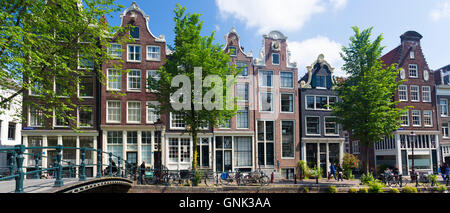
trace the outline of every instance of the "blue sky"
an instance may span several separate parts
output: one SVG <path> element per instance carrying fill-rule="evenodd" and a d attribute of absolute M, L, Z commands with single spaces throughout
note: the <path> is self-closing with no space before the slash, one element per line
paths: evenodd
<path fill-rule="evenodd" d="M 357 26 L 363 29 L 373 26 L 373 36 L 383 34 L 384 39 L 382 43 L 385 47 L 384 54 L 400 44 L 400 35 L 409 30 L 414 30 L 422 34 L 421 45 L 430 69 L 434 70 L 450 64 L 450 0 L 306 0 L 166 0 L 162 1 L 150 0 L 135 0 L 139 6 L 150 16 L 149 26 L 154 36 L 165 35 L 168 44 L 172 44 L 174 37 L 173 29 L 174 25 L 173 16 L 173 10 L 178 3 L 186 7 L 188 13 L 198 13 L 202 14 L 201 18 L 204 22 L 203 35 L 209 35 L 214 29 L 216 33 L 216 42 L 224 44 L 224 35 L 234 26 L 241 37 L 241 45 L 245 47 L 245 52 L 252 51 L 254 56 L 258 55 L 262 40 L 262 34 L 268 33 L 272 30 L 279 30 L 287 36 L 289 47 L 292 52 L 293 60 L 298 62 L 299 76 L 303 75 L 306 71 L 305 67 L 311 64 L 320 53 L 324 53 L 326 58 L 336 69 L 336 75 L 345 75 L 340 69 L 343 63 L 339 55 L 342 45 L 348 46 L 350 36 L 353 35 L 352 26 Z M 116 13 L 113 19 L 108 18 L 109 23 L 116 26 L 120 24 L 120 13 Z M 119 0 L 116 2 L 128 8 L 133 1 L 127 0 Z"/>

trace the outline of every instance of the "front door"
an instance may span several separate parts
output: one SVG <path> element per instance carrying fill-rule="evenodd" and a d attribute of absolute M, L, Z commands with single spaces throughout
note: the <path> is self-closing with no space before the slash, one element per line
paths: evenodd
<path fill-rule="evenodd" d="M 134 166 L 137 166 L 137 152 L 127 152 L 127 159 L 128 163 L 129 163 Z"/>

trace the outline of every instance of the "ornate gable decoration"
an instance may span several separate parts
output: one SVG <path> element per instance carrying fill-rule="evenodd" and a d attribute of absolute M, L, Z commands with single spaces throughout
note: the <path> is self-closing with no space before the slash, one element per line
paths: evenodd
<path fill-rule="evenodd" d="M 312 75 L 316 64 L 319 64 L 322 69 L 325 64 L 327 66 L 331 74 L 332 77 L 333 75 L 334 68 L 324 59 L 324 55 L 322 54 L 321 53 L 318 57 L 318 59 L 310 66 L 308 66 L 306 67 L 308 72 L 308 82 L 305 82 L 303 79 L 300 83 L 300 88 L 312 88 L 311 85 Z M 334 80 L 333 76 L 332 78 Z"/>
<path fill-rule="evenodd" d="M 243 53 L 246 57 L 252 57 L 252 52 L 245 53 L 242 49 L 240 42 L 240 37 L 236 30 L 234 26 L 233 26 L 231 30 L 225 35 L 225 40 L 227 43 L 227 44 L 224 48 L 224 50 L 228 47 L 228 42 L 227 42 L 230 37 L 230 34 L 233 34 L 233 37 L 232 35 L 231 40 L 238 40 L 239 51 Z"/>
<path fill-rule="evenodd" d="M 148 15 L 139 7 L 135 1 L 133 1 L 130 7 L 125 10 L 121 15 L 120 13 L 121 23 L 123 23 L 123 19 L 129 11 L 136 11 L 142 14 L 146 21 L 146 23 L 147 29 L 150 34 L 155 40 L 157 42 L 165 42 L 165 37 L 164 35 L 160 35 L 159 37 L 154 36 L 150 30 L 148 23 L 149 23 L 149 15 Z M 130 17 L 135 19 L 137 14 L 133 13 L 130 16 Z"/>

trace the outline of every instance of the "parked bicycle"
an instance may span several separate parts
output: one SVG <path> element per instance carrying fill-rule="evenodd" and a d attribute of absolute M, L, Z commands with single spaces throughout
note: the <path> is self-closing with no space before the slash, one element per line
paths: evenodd
<path fill-rule="evenodd" d="M 243 174 L 242 180 L 242 184 L 245 185 L 249 184 L 258 183 L 262 185 L 267 185 L 270 183 L 270 179 L 263 171 L 259 170 L 258 171 L 247 173 L 249 174 Z"/>

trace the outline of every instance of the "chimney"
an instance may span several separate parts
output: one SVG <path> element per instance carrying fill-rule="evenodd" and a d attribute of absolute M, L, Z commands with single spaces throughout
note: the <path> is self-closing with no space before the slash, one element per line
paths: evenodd
<path fill-rule="evenodd" d="M 419 32 L 413 31 L 408 31 L 406 32 L 400 36 L 402 45 L 405 43 L 403 42 L 415 42 L 419 43 L 423 36 L 418 33 Z"/>

